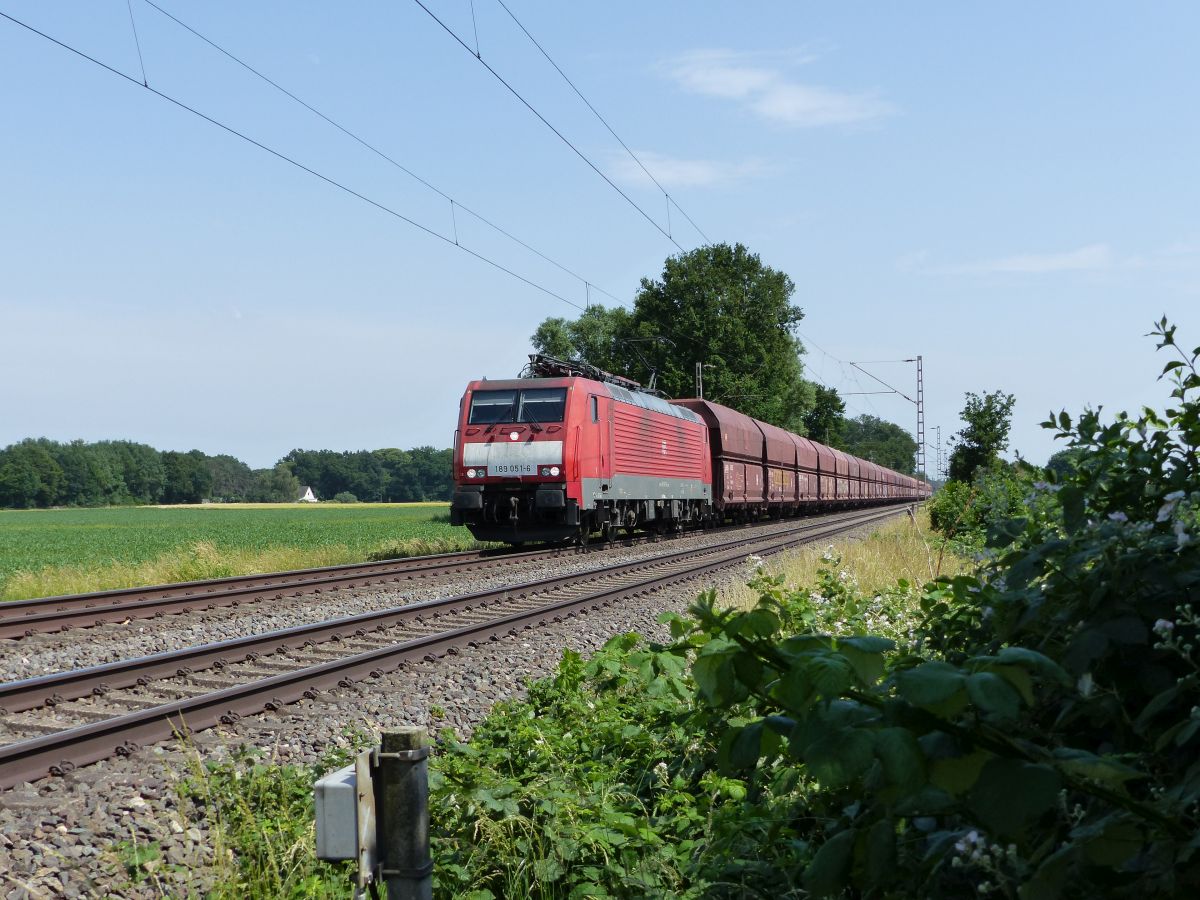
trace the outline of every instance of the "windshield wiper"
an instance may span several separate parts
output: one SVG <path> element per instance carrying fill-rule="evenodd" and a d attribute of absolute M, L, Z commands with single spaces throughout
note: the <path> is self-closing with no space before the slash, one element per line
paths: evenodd
<path fill-rule="evenodd" d="M 493 428 L 499 424 L 507 424 L 513 422 L 513 414 L 516 403 L 516 398 L 515 395 L 513 399 L 507 407 L 505 411 L 510 417 L 507 423 L 498 418 L 494 421 L 490 423 L 484 431 L 485 434 L 490 433 Z"/>

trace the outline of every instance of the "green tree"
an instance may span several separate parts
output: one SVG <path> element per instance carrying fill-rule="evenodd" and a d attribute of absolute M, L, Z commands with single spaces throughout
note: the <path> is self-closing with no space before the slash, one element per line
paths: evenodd
<path fill-rule="evenodd" d="M 288 463 L 280 462 L 273 469 L 254 470 L 254 482 L 249 494 L 249 499 L 255 502 L 269 503 L 274 502 L 295 502 L 300 495 L 301 487 L 300 480 L 294 475 Z"/>
<path fill-rule="evenodd" d="M 349 485 L 347 490 L 339 493 L 351 493 L 359 500 L 369 502 L 379 502 L 383 500 L 387 484 L 388 476 L 383 464 L 372 451 L 360 451 L 345 454 L 349 475 L 348 479 Z"/>
<path fill-rule="evenodd" d="M 814 440 L 824 444 L 837 447 L 841 446 L 842 434 L 846 421 L 844 414 L 845 408 L 844 402 L 833 389 L 813 383 L 813 400 L 811 405 L 803 415 L 802 420 L 804 432 Z"/>
<path fill-rule="evenodd" d="M 63 471 L 64 479 L 58 502 L 82 506 L 96 506 L 120 503 L 124 492 L 124 484 L 118 467 L 114 466 L 115 461 L 95 444 L 88 444 L 81 440 L 75 440 L 65 444 L 54 444 L 52 452 Z"/>
<path fill-rule="evenodd" d="M 165 478 L 161 455 L 156 449 L 144 444 L 127 441 L 104 441 L 94 445 L 109 461 L 109 466 L 119 479 L 122 485 L 118 502 L 124 503 L 155 504 L 161 499 Z"/>
<path fill-rule="evenodd" d="M 453 491 L 452 470 L 452 451 L 448 449 L 438 450 L 429 446 L 413 448 L 409 455 L 416 495 L 410 499 L 421 501 L 450 499 Z"/>
<path fill-rule="evenodd" d="M 970 481 L 976 470 L 994 462 L 1007 447 L 1013 407 L 1015 403 L 1015 397 L 999 390 L 981 395 L 967 391 L 965 407 L 960 415 L 966 426 L 956 434 L 956 445 L 951 455 L 949 472 L 951 480 Z"/>
<path fill-rule="evenodd" d="M 653 371 L 657 388 L 670 397 L 693 396 L 696 362 L 705 364 L 706 396 L 768 422 L 797 430 L 803 429 L 803 415 L 813 404 L 814 387 L 803 379 L 800 357 L 804 350 L 794 332 L 804 312 L 790 301 L 795 289 L 788 275 L 767 266 L 743 245 L 716 244 L 667 258 L 659 280 L 643 279 L 631 313 L 595 307 L 573 322 L 557 318 L 544 321 L 531 339 L 536 350 L 554 355 L 580 357 L 595 365 L 646 384 Z"/>
<path fill-rule="evenodd" d="M 166 479 L 163 495 L 163 502 L 170 504 L 177 503 L 198 503 L 202 500 L 211 496 L 212 478 L 207 465 L 205 456 L 200 450 L 193 450 L 186 453 L 171 451 L 163 453 L 163 462 Z"/>
<path fill-rule="evenodd" d="M 1048 473 L 1052 473 L 1059 481 L 1074 471 L 1076 464 L 1082 460 L 1082 454 L 1075 448 L 1068 448 L 1055 453 L 1048 459 L 1045 468 Z"/>
<path fill-rule="evenodd" d="M 635 335 L 632 313 L 622 307 L 608 308 L 601 305 L 590 306 L 576 321 L 555 317 L 544 320 L 530 340 L 537 351 L 557 358 L 571 360 L 584 360 L 607 371 L 635 378 L 641 378 L 645 375 L 636 370 L 637 358 L 631 355 L 625 342 Z"/>
<path fill-rule="evenodd" d="M 250 467 L 240 460 L 228 454 L 223 454 L 206 458 L 205 462 L 211 478 L 211 498 L 225 502 L 241 502 L 247 500 L 254 488 L 256 477 Z"/>
<path fill-rule="evenodd" d="M 20 509 L 39 506 L 38 499 L 43 489 L 36 470 L 28 459 L 17 457 L 0 464 L 0 506 Z"/>
<path fill-rule="evenodd" d="M 917 444 L 914 438 L 902 427 L 874 416 L 863 414 L 856 418 L 847 420 L 843 425 L 838 448 L 861 458 L 909 475 L 914 473 Z"/>
<path fill-rule="evenodd" d="M 60 502 L 65 480 L 63 470 L 51 451 L 58 445 L 44 440 L 26 440 L 0 451 L 0 505 L 20 508 L 47 507 Z"/>

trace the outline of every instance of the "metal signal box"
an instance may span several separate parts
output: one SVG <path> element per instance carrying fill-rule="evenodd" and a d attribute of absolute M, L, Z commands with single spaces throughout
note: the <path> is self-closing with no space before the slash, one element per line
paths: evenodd
<path fill-rule="evenodd" d="M 371 750 L 361 752 L 353 764 L 325 775 L 314 784 L 316 847 L 317 858 L 324 860 L 358 860 L 361 884 L 369 881 L 376 865 L 376 829 L 375 798 L 371 772 Z"/>

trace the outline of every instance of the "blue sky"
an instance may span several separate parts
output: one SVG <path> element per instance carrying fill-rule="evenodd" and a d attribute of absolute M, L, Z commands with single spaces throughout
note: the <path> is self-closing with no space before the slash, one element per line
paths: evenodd
<path fill-rule="evenodd" d="M 1200 71 L 1195 54 L 1200 8 L 1188 3 L 935 4 L 659 3 L 553 4 L 505 1 L 711 239 L 742 242 L 795 280 L 810 374 L 845 392 L 876 389 L 845 362 L 924 356 L 929 430 L 956 431 L 964 391 L 1006 390 L 1018 396 L 1011 445 L 1038 463 L 1056 448 L 1037 424 L 1050 409 L 1135 408 L 1166 396 L 1147 330 L 1165 312 L 1192 344 L 1200 343 Z M 265 467 L 294 447 L 346 449 L 450 444 L 458 398 L 468 379 L 514 375 L 542 318 L 577 311 L 6 21 L 0 19 L 0 340 L 0 446 L 27 436 L 136 439 L 162 448 L 228 452 Z M 415 3 L 156 2 L 448 194 L 628 303 L 642 275 L 656 276 L 674 246 L 526 110 Z M 441 234 L 464 244 L 581 305 L 584 285 L 450 207 L 449 203 L 192 37 L 141 0 L 131 0 L 149 84 Z M 480 54 L 665 228 L 666 202 L 493 0 L 474 0 Z M 142 81 L 125 0 L 0 0 L 0 9 Z M 849 408 L 912 425 L 913 407 L 898 396 L 848 396 Z M 469 0 L 430 0 L 427 5 L 474 47 Z M 911 395 L 913 366 L 879 363 L 866 367 Z M 687 249 L 703 239 L 673 212 L 671 234 Z"/>

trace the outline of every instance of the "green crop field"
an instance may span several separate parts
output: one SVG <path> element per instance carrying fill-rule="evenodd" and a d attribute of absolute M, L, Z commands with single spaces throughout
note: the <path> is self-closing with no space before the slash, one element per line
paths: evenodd
<path fill-rule="evenodd" d="M 0 511 L 0 599 L 11 599 L 306 567 L 462 548 L 475 545 L 466 529 L 448 525 L 446 503 L 422 504 L 319 505 L 293 504 Z"/>

